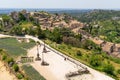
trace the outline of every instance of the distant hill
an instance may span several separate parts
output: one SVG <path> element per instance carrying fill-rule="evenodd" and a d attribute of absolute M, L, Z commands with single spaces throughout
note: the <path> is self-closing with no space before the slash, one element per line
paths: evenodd
<path fill-rule="evenodd" d="M 17 11 L 18 12 L 24 9 L 28 11 L 28 12 L 39 11 L 45 11 L 51 13 L 71 13 L 69 14 L 74 13 L 78 13 L 92 11 L 89 9 L 51 9 L 37 8 L 0 8 L 0 14 L 8 14 L 14 11 Z"/>
<path fill-rule="evenodd" d="M 120 10 L 92 10 L 87 12 L 81 13 L 76 13 L 70 14 L 80 21 L 85 22 L 89 22 L 101 20 L 102 22 L 102 20 L 115 19 L 119 19 L 120 17 Z"/>

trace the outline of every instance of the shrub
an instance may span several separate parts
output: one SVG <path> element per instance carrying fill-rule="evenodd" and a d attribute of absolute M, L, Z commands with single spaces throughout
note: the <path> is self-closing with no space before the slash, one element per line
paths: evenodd
<path fill-rule="evenodd" d="M 71 45 L 68 45 L 68 49 L 71 49 Z"/>
<path fill-rule="evenodd" d="M 58 49 L 62 49 L 62 50 L 66 49 L 66 46 L 64 45 L 60 45 L 59 44 Z"/>
<path fill-rule="evenodd" d="M 117 73 L 120 74 L 120 69 L 119 70 L 118 68 Z"/>
<path fill-rule="evenodd" d="M 100 52 L 102 49 L 96 44 L 92 41 L 87 39 L 83 41 L 82 44 L 82 48 L 86 49 L 91 50 L 91 49 L 96 50 Z"/>
<path fill-rule="evenodd" d="M 14 62 L 13 58 L 8 58 L 7 61 L 9 65 L 10 62 Z"/>
<path fill-rule="evenodd" d="M 39 30 L 38 38 L 41 39 L 45 39 L 46 37 L 45 32 L 43 31 L 40 32 Z"/>
<path fill-rule="evenodd" d="M 107 74 L 114 75 L 114 70 L 115 70 L 113 65 L 107 63 L 107 64 L 104 65 L 103 70 L 103 71 L 107 73 Z"/>
<path fill-rule="evenodd" d="M 95 67 L 97 67 L 101 66 L 102 62 L 102 59 L 100 55 L 98 55 L 92 54 L 90 57 L 89 61 L 90 65 L 91 65 Z"/>
<path fill-rule="evenodd" d="M 18 72 L 17 77 L 18 79 L 22 79 L 23 77 L 23 75 L 19 73 Z"/>
<path fill-rule="evenodd" d="M 4 54 L 2 57 L 2 60 L 6 60 L 7 59 L 7 55 Z"/>
<path fill-rule="evenodd" d="M 29 80 L 29 78 L 25 78 L 22 80 Z"/>
<path fill-rule="evenodd" d="M 70 55 L 71 55 L 70 51 L 69 54 Z"/>
<path fill-rule="evenodd" d="M 2 50 L 4 49 L 0 49 L 0 52 L 4 51 Z"/>
<path fill-rule="evenodd" d="M 82 56 L 82 54 L 80 50 L 79 49 L 76 53 L 77 56 Z"/>
<path fill-rule="evenodd" d="M 19 71 L 19 68 L 17 64 L 15 64 L 14 63 L 13 68 L 15 72 Z"/>

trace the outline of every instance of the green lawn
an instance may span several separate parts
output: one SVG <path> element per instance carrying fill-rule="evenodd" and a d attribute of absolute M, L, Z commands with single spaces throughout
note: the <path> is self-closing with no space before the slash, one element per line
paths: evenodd
<path fill-rule="evenodd" d="M 22 68 L 27 76 L 28 78 L 28 80 L 47 80 L 37 72 L 32 66 L 28 65 L 23 65 Z"/>
<path fill-rule="evenodd" d="M 6 51 L 8 54 L 9 55 L 12 57 L 17 57 L 21 55 L 26 55 L 27 51 L 26 50 L 34 46 L 35 44 L 35 42 L 31 40 L 30 43 L 24 43 L 26 42 L 20 43 L 14 38 L 1 38 L 0 41 L 0 49 L 2 49 L 6 50 Z"/>

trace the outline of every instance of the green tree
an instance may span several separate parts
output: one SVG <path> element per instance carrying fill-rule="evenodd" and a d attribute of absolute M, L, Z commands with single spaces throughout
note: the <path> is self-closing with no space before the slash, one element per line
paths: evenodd
<path fill-rule="evenodd" d="M 82 54 L 80 50 L 79 49 L 76 53 L 77 56 L 82 56 Z"/>
<path fill-rule="evenodd" d="M 37 27 L 36 31 L 35 31 L 38 36 L 39 39 L 45 39 L 46 37 L 45 30 L 42 30 L 40 26 L 37 26 Z"/>
<path fill-rule="evenodd" d="M 3 54 L 2 59 L 2 60 L 6 60 L 7 59 L 7 55 Z"/>
<path fill-rule="evenodd" d="M 18 73 L 17 76 L 18 79 L 22 79 L 24 76 L 22 74 Z"/>
<path fill-rule="evenodd" d="M 34 22 L 34 19 L 31 15 L 30 18 L 29 18 L 31 22 Z"/>
<path fill-rule="evenodd" d="M 113 65 L 109 63 L 105 63 L 107 64 L 104 64 L 103 69 L 103 71 L 107 73 L 107 74 L 114 75 L 114 70 L 115 70 Z"/>
<path fill-rule="evenodd" d="M 74 36 L 74 33 L 68 28 L 67 28 L 63 27 L 65 28 L 60 28 L 60 32 L 62 36 L 68 36 L 66 37 Z"/>
<path fill-rule="evenodd" d="M 3 31 L 4 26 L 3 25 L 3 21 L 0 20 L 0 31 Z"/>
<path fill-rule="evenodd" d="M 17 64 L 14 64 L 13 67 L 14 71 L 17 72 L 19 71 L 19 68 Z"/>
<path fill-rule="evenodd" d="M 13 34 L 20 35 L 24 35 L 23 28 L 22 27 L 18 25 L 19 26 L 15 26 L 11 29 L 10 33 Z"/>
<path fill-rule="evenodd" d="M 56 43 L 60 43 L 62 40 L 62 34 L 61 36 L 59 28 L 54 28 L 53 33 L 52 31 L 54 38 L 53 36 L 53 41 L 58 42 Z"/>
<path fill-rule="evenodd" d="M 19 21 L 25 21 L 26 20 L 25 16 L 21 13 L 19 13 Z"/>
<path fill-rule="evenodd" d="M 120 74 L 120 69 L 119 70 L 118 68 L 117 73 Z"/>
<path fill-rule="evenodd" d="M 66 44 L 76 47 L 81 47 L 81 42 L 77 39 L 73 37 L 63 37 L 63 40 L 62 41 Z"/>
<path fill-rule="evenodd" d="M 102 65 L 102 59 L 101 55 L 96 54 L 92 54 L 90 57 L 89 61 L 90 65 L 95 66 L 93 67 L 98 67 Z"/>
<path fill-rule="evenodd" d="M 10 19 L 10 16 L 4 14 L 3 16 L 2 14 L 2 17 L 3 21 L 7 22 L 10 21 L 11 17 Z"/>
<path fill-rule="evenodd" d="M 80 42 L 82 39 L 82 35 L 81 34 L 77 34 L 76 36 L 75 34 L 75 38 L 79 39 Z"/>

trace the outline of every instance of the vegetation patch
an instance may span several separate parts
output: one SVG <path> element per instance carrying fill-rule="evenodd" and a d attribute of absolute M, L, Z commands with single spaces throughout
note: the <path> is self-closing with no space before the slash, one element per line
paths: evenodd
<path fill-rule="evenodd" d="M 25 79 L 24 74 L 22 74 L 19 68 L 18 64 L 16 64 L 13 58 L 12 58 L 8 55 L 7 54 L 4 50 L 1 49 L 0 52 L 0 60 L 2 60 L 3 61 L 5 66 L 6 66 L 10 73 L 14 74 L 18 79 L 24 79 L 24 77 Z"/>
<path fill-rule="evenodd" d="M 26 49 L 28 49 L 34 46 L 35 44 L 35 42 L 31 40 L 30 43 L 26 43 L 24 42 L 20 43 L 14 38 L 3 38 L 1 39 L 0 40 L 0 48 L 6 50 L 8 54 L 9 55 L 13 57 L 17 57 L 21 55 L 26 55 L 27 51 L 26 53 Z M 5 59 L 5 56 L 4 57 Z"/>
<path fill-rule="evenodd" d="M 120 79 L 118 78 L 119 76 L 119 68 L 120 64 L 119 63 L 119 59 L 112 57 L 103 52 L 97 53 L 96 53 L 93 48 L 92 50 L 85 49 L 74 47 L 73 47 L 69 45 L 63 44 L 65 43 L 58 44 L 49 40 L 46 40 L 45 42 L 55 49 L 65 54 L 65 55 L 69 55 L 68 56 L 73 58 L 91 67 L 100 71 L 104 72 L 109 75 L 116 79 Z"/>
<path fill-rule="evenodd" d="M 32 66 L 28 65 L 23 65 L 22 68 L 27 76 L 28 78 L 28 80 L 47 80 L 37 72 Z"/>

